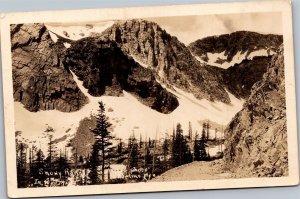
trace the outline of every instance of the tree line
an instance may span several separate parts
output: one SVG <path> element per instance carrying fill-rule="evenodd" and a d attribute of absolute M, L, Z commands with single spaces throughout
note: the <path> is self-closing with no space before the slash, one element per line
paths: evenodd
<path fill-rule="evenodd" d="M 73 178 L 76 185 L 82 185 L 112 183 L 120 183 L 135 182 L 150 179 L 172 168 L 195 161 L 209 161 L 210 157 L 206 149 L 208 145 L 209 135 L 209 123 L 203 123 L 203 129 L 200 137 L 197 132 L 193 138 L 191 125 L 189 122 L 189 128 L 186 137 L 180 123 L 176 125 L 171 136 L 166 136 L 163 140 L 149 139 L 144 141 L 141 135 L 139 139 L 135 137 L 134 133 L 130 136 L 127 143 L 119 139 L 114 138 L 111 132 L 111 124 L 105 113 L 105 107 L 103 102 L 99 102 L 99 109 L 96 118 L 96 127 L 88 130 L 93 133 L 95 140 L 87 157 L 78 157 L 76 147 L 72 158 L 69 158 L 66 151 L 57 150 L 51 134 L 54 130 L 49 126 L 45 132 L 48 133 L 48 142 L 47 157 L 43 154 L 42 150 L 34 146 L 30 148 L 22 142 L 16 140 L 17 144 L 17 173 L 18 187 L 61 186 L 67 186 Z M 125 165 L 126 169 L 122 178 L 114 179 L 110 179 L 110 170 L 111 164 L 120 164 Z M 118 139 L 118 143 L 113 143 Z"/>

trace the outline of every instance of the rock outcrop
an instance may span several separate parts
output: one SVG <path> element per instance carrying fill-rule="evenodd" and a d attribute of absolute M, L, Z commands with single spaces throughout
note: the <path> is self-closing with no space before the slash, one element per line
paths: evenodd
<path fill-rule="evenodd" d="M 243 60 L 240 64 L 236 64 L 232 66 L 227 69 L 222 71 L 222 81 L 227 90 L 238 98 L 247 99 L 250 95 L 252 86 L 257 82 L 261 80 L 263 76 L 266 72 L 268 67 L 271 62 L 272 58 L 272 56 L 267 56 L 269 57 L 254 57 L 253 60 Z"/>
<path fill-rule="evenodd" d="M 236 114 L 225 130 L 226 142 L 225 160 L 228 169 L 235 171 L 239 177 L 255 177 L 274 176 L 276 177 L 288 175 L 288 160 L 286 114 L 285 87 L 283 47 L 281 47 L 276 56 L 272 60 L 262 80 L 256 83 L 251 90 L 251 95 L 245 103 L 242 110 Z"/>
<path fill-rule="evenodd" d="M 43 24 L 19 24 L 17 25 L 11 25 L 11 42 L 12 60 L 13 78 L 14 100 L 24 104 L 25 108 L 31 111 L 46 110 L 51 110 L 55 109 L 60 111 L 67 112 L 79 110 L 87 101 L 87 99 L 77 86 L 76 82 L 74 81 L 71 73 L 64 69 L 62 62 L 65 49 L 63 45 L 57 44 L 51 40 L 49 32 Z"/>
<path fill-rule="evenodd" d="M 74 44 L 67 50 L 64 64 L 66 68 L 74 72 L 79 79 L 79 80 L 83 81 L 83 86 L 88 89 L 88 93 L 94 96 L 108 95 L 115 96 L 121 96 L 124 90 L 134 95 L 142 103 L 161 113 L 169 113 L 178 107 L 179 104 L 177 98 L 160 85 L 156 80 L 153 71 L 140 65 L 122 51 L 114 41 L 104 41 L 98 38 L 85 38 L 72 43 Z"/>
<path fill-rule="evenodd" d="M 191 93 L 199 99 L 206 99 L 212 101 L 220 101 L 226 103 L 230 103 L 230 99 L 228 94 L 221 83 L 219 81 L 216 74 L 211 73 L 209 69 L 196 60 L 188 48 L 175 37 L 173 37 L 155 23 L 144 20 L 130 20 L 126 21 L 121 21 L 117 22 L 111 27 L 100 34 L 94 34 L 92 37 L 115 41 L 120 47 L 124 53 L 131 56 L 136 60 L 147 66 L 154 71 L 155 77 L 160 81 L 167 85 L 175 86 L 186 91 Z"/>
<path fill-rule="evenodd" d="M 227 56 L 227 59 L 222 61 L 231 62 L 235 55 L 239 52 L 242 54 L 246 53 L 246 59 L 253 51 L 264 50 L 268 50 L 269 54 L 272 51 L 276 51 L 283 42 L 283 36 L 281 35 L 266 34 L 266 35 L 248 31 L 238 31 L 230 34 L 226 34 L 218 36 L 212 36 L 201 39 L 191 43 L 188 47 L 191 51 L 195 55 L 201 58 L 207 62 L 208 58 L 207 53 L 220 53 L 225 52 L 224 56 Z"/>

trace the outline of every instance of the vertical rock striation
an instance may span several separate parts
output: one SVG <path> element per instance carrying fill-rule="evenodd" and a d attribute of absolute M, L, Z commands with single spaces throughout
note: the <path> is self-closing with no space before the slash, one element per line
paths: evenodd
<path fill-rule="evenodd" d="M 277 55 L 273 59 L 262 79 L 253 86 L 250 96 L 244 105 L 242 110 L 238 112 L 228 126 L 225 132 L 226 139 L 226 143 L 225 159 L 227 167 L 235 171 L 241 177 L 252 177 L 274 176 L 276 177 L 288 175 L 288 162 L 286 110 L 285 91 L 284 62 L 283 49 L 282 45 Z"/>

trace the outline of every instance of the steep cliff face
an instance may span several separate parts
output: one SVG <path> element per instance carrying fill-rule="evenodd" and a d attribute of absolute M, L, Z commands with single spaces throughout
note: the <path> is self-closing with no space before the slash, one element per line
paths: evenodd
<path fill-rule="evenodd" d="M 13 77 L 14 100 L 24 104 L 25 108 L 31 111 L 46 110 L 51 110 L 56 109 L 65 112 L 75 111 L 80 109 L 87 101 L 87 99 L 79 89 L 73 79 L 72 74 L 65 69 L 62 63 L 65 47 L 60 44 L 56 44 L 51 40 L 50 35 L 46 28 L 43 24 L 19 24 L 11 26 L 11 42 Z"/>
<path fill-rule="evenodd" d="M 144 104 L 162 113 L 171 113 L 179 104 L 177 98 L 161 86 L 156 80 L 152 70 L 145 68 L 123 53 L 114 41 L 106 41 L 96 38 L 85 38 L 73 43 L 71 47 L 66 51 L 65 67 L 74 72 L 79 79 L 83 81 L 83 86 L 88 89 L 89 93 L 94 96 L 108 95 L 115 96 L 120 96 L 124 90 L 131 93 L 136 97 Z"/>
<path fill-rule="evenodd" d="M 244 60 L 239 64 L 232 66 L 227 69 L 222 71 L 222 81 L 230 93 L 234 94 L 237 98 L 247 99 L 250 95 L 252 86 L 257 82 L 261 80 L 267 69 L 272 60 L 272 56 L 268 56 L 270 57 L 256 57 L 252 59 L 254 60 Z"/>
<path fill-rule="evenodd" d="M 202 58 L 204 61 L 208 61 L 208 53 L 220 53 L 225 52 L 226 59 L 223 61 L 231 62 L 235 55 L 239 52 L 242 54 L 246 53 L 246 58 L 254 51 L 262 50 L 266 49 L 270 55 L 270 51 L 276 51 L 283 42 L 283 37 L 280 35 L 267 34 L 267 35 L 246 31 L 238 31 L 230 34 L 226 34 L 218 36 L 212 36 L 197 40 L 189 45 L 189 49 L 197 56 Z"/>
<path fill-rule="evenodd" d="M 275 176 L 275 177 L 288 175 L 288 160 L 286 114 L 285 87 L 284 76 L 284 65 L 283 48 L 281 47 L 277 54 L 273 59 L 261 81 L 257 82 L 253 87 L 249 98 L 244 105 L 243 109 L 237 114 L 229 124 L 225 132 L 226 142 L 225 160 L 228 168 L 233 170 L 241 176 Z"/>
<path fill-rule="evenodd" d="M 156 78 L 165 84 L 175 86 L 193 94 L 199 99 L 207 99 L 211 101 L 220 101 L 226 103 L 230 103 L 230 99 L 227 93 L 217 77 L 217 74 L 213 74 L 204 66 L 197 61 L 188 48 L 175 37 L 173 37 L 155 23 L 143 20 L 130 20 L 117 22 L 110 28 L 99 34 L 92 35 L 97 38 L 101 38 L 105 40 L 111 40 L 116 42 L 120 47 L 124 53 L 131 56 L 139 62 L 153 70 Z"/>

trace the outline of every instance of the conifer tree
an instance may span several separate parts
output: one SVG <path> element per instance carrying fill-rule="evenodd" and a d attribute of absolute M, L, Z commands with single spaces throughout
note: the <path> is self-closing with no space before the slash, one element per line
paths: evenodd
<path fill-rule="evenodd" d="M 90 157 L 88 166 L 90 170 L 89 174 L 88 174 L 91 184 L 98 184 L 100 183 L 100 179 L 98 173 L 98 166 L 100 165 L 99 154 L 99 149 L 97 145 L 95 143 L 92 148 L 92 152 Z"/>
<path fill-rule="evenodd" d="M 207 140 L 209 140 L 209 136 L 210 138 L 209 133 L 210 125 L 208 120 L 206 125 L 207 131 Z"/>
<path fill-rule="evenodd" d="M 192 127 L 191 122 L 189 122 L 189 126 L 188 133 L 189 139 L 192 140 L 193 135 L 192 131 Z"/>
<path fill-rule="evenodd" d="M 44 161 L 45 157 L 41 149 L 38 149 L 36 153 L 35 158 L 33 160 L 32 173 L 33 181 L 38 182 L 42 184 L 38 184 L 35 186 L 45 186 L 45 182 L 46 178 L 45 173 L 45 163 Z"/>
<path fill-rule="evenodd" d="M 25 143 L 19 142 L 21 143 L 17 143 L 17 163 L 17 184 L 19 188 L 24 188 L 28 186 L 28 181 L 27 168 L 26 164 L 28 163 L 26 161 L 27 157 L 26 155 L 27 151 L 27 147 L 28 147 Z"/>
<path fill-rule="evenodd" d="M 199 159 L 200 161 L 207 160 L 207 155 L 206 151 L 207 143 L 207 139 L 204 128 L 203 127 L 201 138 L 199 141 Z"/>
<path fill-rule="evenodd" d="M 121 156 L 123 151 L 123 146 L 122 139 L 119 139 L 120 141 L 117 146 L 117 150 L 118 156 Z"/>
<path fill-rule="evenodd" d="M 175 167 L 188 163 L 192 161 L 192 157 L 190 149 L 189 149 L 187 141 L 183 135 L 183 131 L 181 125 L 181 124 L 178 123 L 176 129 L 176 133 L 175 138 L 172 145 L 172 166 Z"/>
<path fill-rule="evenodd" d="M 199 161 L 200 159 L 200 150 L 199 139 L 198 134 L 196 134 L 194 142 L 194 160 Z"/>
<path fill-rule="evenodd" d="M 147 146 L 146 149 L 146 160 L 147 166 L 152 165 L 152 162 L 153 158 L 151 153 L 150 150 L 149 146 Z"/>
<path fill-rule="evenodd" d="M 201 138 L 202 140 L 206 140 L 206 123 L 204 122 L 203 124 Z"/>
<path fill-rule="evenodd" d="M 111 147 L 112 143 L 111 141 L 113 138 L 109 129 L 111 126 L 106 115 L 105 114 L 105 109 L 104 105 L 102 101 L 99 102 L 99 107 L 98 114 L 96 117 L 96 127 L 90 131 L 94 134 L 95 138 L 95 142 L 93 146 L 92 157 L 90 163 L 93 167 L 95 173 L 98 170 L 94 168 L 98 166 L 98 161 L 96 157 L 96 156 L 100 155 L 99 159 L 101 164 L 101 180 L 103 184 L 105 180 L 104 178 L 105 172 L 105 168 L 109 166 L 109 154 L 107 154 L 111 151 Z"/>
<path fill-rule="evenodd" d="M 168 169 L 167 168 L 167 156 L 169 152 L 169 143 L 167 139 L 165 137 L 165 140 L 164 140 L 162 148 L 163 148 L 164 162 L 164 170 Z"/>
<path fill-rule="evenodd" d="M 61 181 L 62 179 L 65 183 L 66 186 L 68 176 L 65 171 L 69 169 L 70 168 L 67 160 L 66 157 L 61 154 L 61 151 L 58 159 L 57 159 L 55 163 L 56 165 L 56 171 L 60 172 L 61 174 L 61 179 L 62 177 Z"/>
<path fill-rule="evenodd" d="M 133 167 L 137 168 L 138 166 L 138 154 L 139 156 L 138 149 L 138 144 L 136 139 L 134 135 L 132 135 L 129 139 L 128 145 L 128 149 L 129 153 L 128 156 L 128 160 L 129 168 L 127 169 L 135 168 Z"/>

